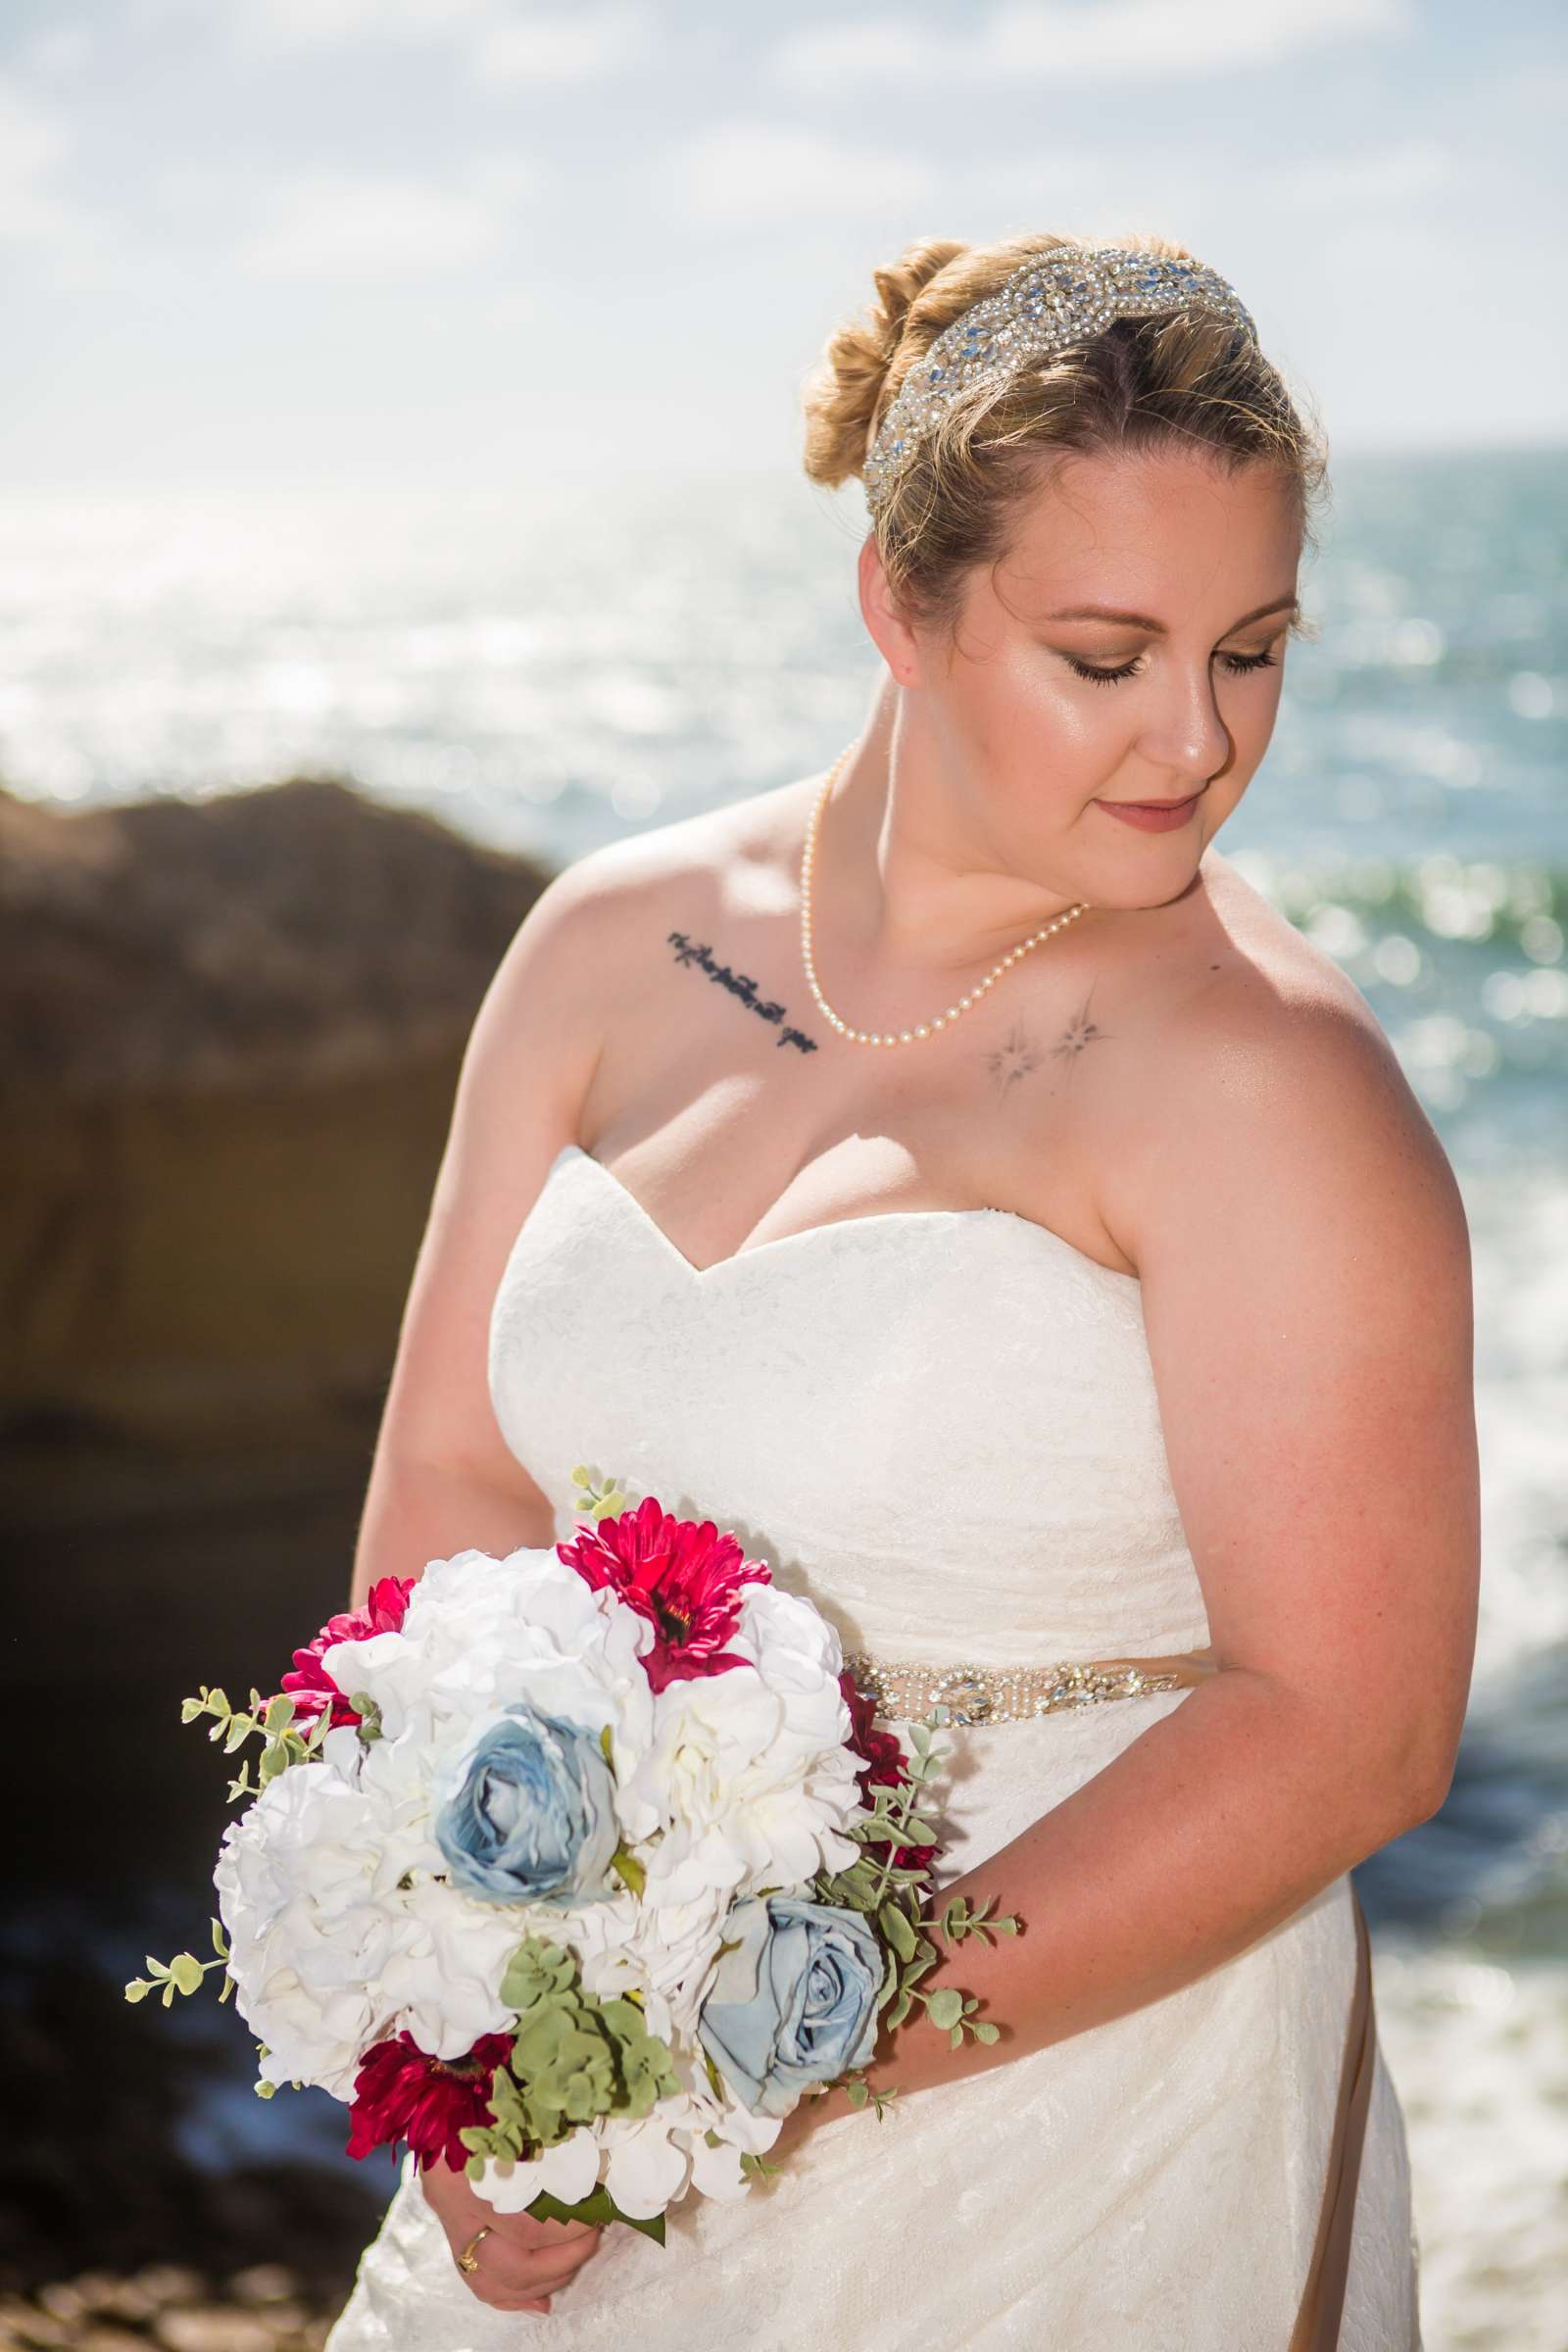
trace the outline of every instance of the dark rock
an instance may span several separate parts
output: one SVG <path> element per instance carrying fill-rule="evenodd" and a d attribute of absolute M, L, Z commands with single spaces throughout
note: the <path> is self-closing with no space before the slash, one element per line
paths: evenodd
<path fill-rule="evenodd" d="M 169 800 L 62 812 L 0 790 L 0 1095 L 119 1101 L 133 1093 L 277 1080 L 293 1088 L 449 1045 L 467 1023 L 501 950 L 548 875 L 536 863 L 474 844 L 425 811 L 389 807 L 336 778 L 299 778 L 199 802 Z"/>
<path fill-rule="evenodd" d="M 55 1456 L 85 1446 L 110 1485 L 136 1472 L 115 1456 L 115 1439 L 203 1446 L 224 1431 L 243 1431 L 256 1448 L 290 1435 L 308 1450 L 354 1443 L 378 1404 L 474 1010 L 514 932 L 549 876 L 541 866 L 473 844 L 425 813 L 388 808 L 339 782 L 300 780 L 212 800 L 57 813 L 0 792 L 0 1430 L 48 1482 Z"/>
<path fill-rule="evenodd" d="M 404 1303 L 473 1014 L 506 947 L 549 874 L 332 780 L 300 779 L 256 793 L 61 813 L 0 792 L 0 1572 L 8 1593 L 0 1696 L 18 1754 L 39 1762 L 8 1823 L 7 1900 L 0 1930 L 0 2331 L 40 2352 L 148 2320 L 172 2352 L 232 2352 L 322 2340 L 396 2182 L 395 2167 L 346 2165 L 340 2130 L 282 2117 L 269 2133 L 181 2135 L 184 2120 L 249 2100 L 255 2047 L 232 2005 L 202 2022 L 122 1994 L 144 1950 L 207 1949 L 211 1867 L 227 1810 L 224 1760 L 178 1721 L 178 1699 L 200 1683 L 274 1687 L 292 1648 L 346 1600 L 355 1530 Z M 62 1609 L 72 1630 L 69 1682 L 61 1682 Z M 172 1933 L 148 1917 L 181 1891 Z"/>

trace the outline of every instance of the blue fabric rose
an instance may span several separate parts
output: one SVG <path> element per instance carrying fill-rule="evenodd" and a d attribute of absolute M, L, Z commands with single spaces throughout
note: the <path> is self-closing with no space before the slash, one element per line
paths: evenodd
<path fill-rule="evenodd" d="M 778 1894 L 746 1897 L 729 1909 L 722 1936 L 733 1947 L 723 1951 L 698 2021 L 698 2036 L 716 2066 L 751 2111 L 783 2117 L 811 2083 L 832 2080 L 872 2058 L 877 2033 L 876 1997 L 885 1972 L 884 1952 L 872 1928 L 859 1911 Z"/>
<path fill-rule="evenodd" d="M 612 1898 L 618 1885 L 606 1877 L 620 1838 L 612 1773 L 598 1737 L 569 1722 L 547 1715 L 520 1700 L 481 1727 L 449 1773 L 432 1828 L 435 1839 L 448 1863 L 450 1884 L 470 1895 L 494 1902 L 546 1901 L 560 1906 Z"/>

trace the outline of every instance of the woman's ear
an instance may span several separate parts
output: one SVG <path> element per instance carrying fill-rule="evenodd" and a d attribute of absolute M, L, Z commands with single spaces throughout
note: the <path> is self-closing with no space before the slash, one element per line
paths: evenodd
<path fill-rule="evenodd" d="M 901 686 L 918 686 L 923 682 L 919 650 L 914 635 L 896 609 L 874 531 L 868 531 L 858 560 L 858 580 L 859 604 L 866 629 L 881 653 L 893 679 Z"/>

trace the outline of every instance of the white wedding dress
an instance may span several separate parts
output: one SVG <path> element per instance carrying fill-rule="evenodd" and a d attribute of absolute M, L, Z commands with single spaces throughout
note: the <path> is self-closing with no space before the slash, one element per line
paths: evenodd
<path fill-rule="evenodd" d="M 500 1430 L 555 1505 L 558 1540 L 573 1532 L 580 1497 L 568 1475 L 581 1462 L 683 1517 L 712 1519 L 836 1624 L 847 1653 L 992 1666 L 1171 1653 L 1207 1645 L 1207 1618 L 1168 1476 L 1137 1278 L 1105 1268 L 1034 1222 L 1003 1209 L 879 1212 L 764 1242 L 703 1270 L 692 1265 L 611 1172 L 573 1143 L 559 1152 L 512 1249 L 490 1318 L 489 1384 Z M 819 2126 L 773 2181 L 731 2203 L 692 2195 L 670 2210 L 664 2247 L 618 2224 L 546 2313 L 498 2313 L 469 2292 L 409 2160 L 326 2352 L 513 2352 L 533 2341 L 568 2352 L 1419 2352 L 1416 2260 L 1403 2115 L 1373 2036 L 1358 2169 L 1340 2203 L 1341 2281 L 1308 2333 L 1298 2324 L 1331 2176 L 1357 1957 L 1357 1914 L 1346 1875 L 1237 1957 L 1171 1995 L 1040 2051 Z M 1191 1693 L 1183 1689 L 941 1733 L 944 1881 L 971 1868 L 1058 1803 Z"/>

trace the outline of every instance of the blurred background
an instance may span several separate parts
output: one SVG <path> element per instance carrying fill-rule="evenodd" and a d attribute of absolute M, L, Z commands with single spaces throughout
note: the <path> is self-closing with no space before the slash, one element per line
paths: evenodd
<path fill-rule="evenodd" d="M 861 724 L 877 674 L 854 597 L 864 499 L 800 475 L 799 392 L 826 334 L 912 235 L 1168 233 L 1231 278 L 1333 445 L 1335 497 L 1302 589 L 1319 640 L 1292 648 L 1276 738 L 1220 846 L 1355 979 L 1385 1026 L 1460 1176 L 1474 1242 L 1486 1557 L 1479 1657 L 1459 1773 L 1443 1812 L 1356 1872 L 1374 1936 L 1379 2028 L 1411 2131 L 1427 2352 L 1563 2352 L 1568 2343 L 1568 419 L 1559 280 L 1568 45 L 1551 0 L 1489 11 L 1410 0 L 1240 0 L 753 12 L 667 0 L 5 0 L 0 33 L 0 1541 L 8 1573 L 3 1719 L 13 1741 L 10 1899 L 0 1934 L 0 2344 L 286 2352 L 319 2341 L 394 2179 L 346 2159 L 344 2113 L 318 2092 L 255 2099 L 250 2035 L 216 2000 L 123 2005 L 144 1954 L 206 1949 L 224 1763 L 177 1719 L 198 1682 L 272 1689 L 292 1647 L 342 1602 L 392 1348 L 472 1010 L 543 877 L 599 842 L 823 768 Z"/>

